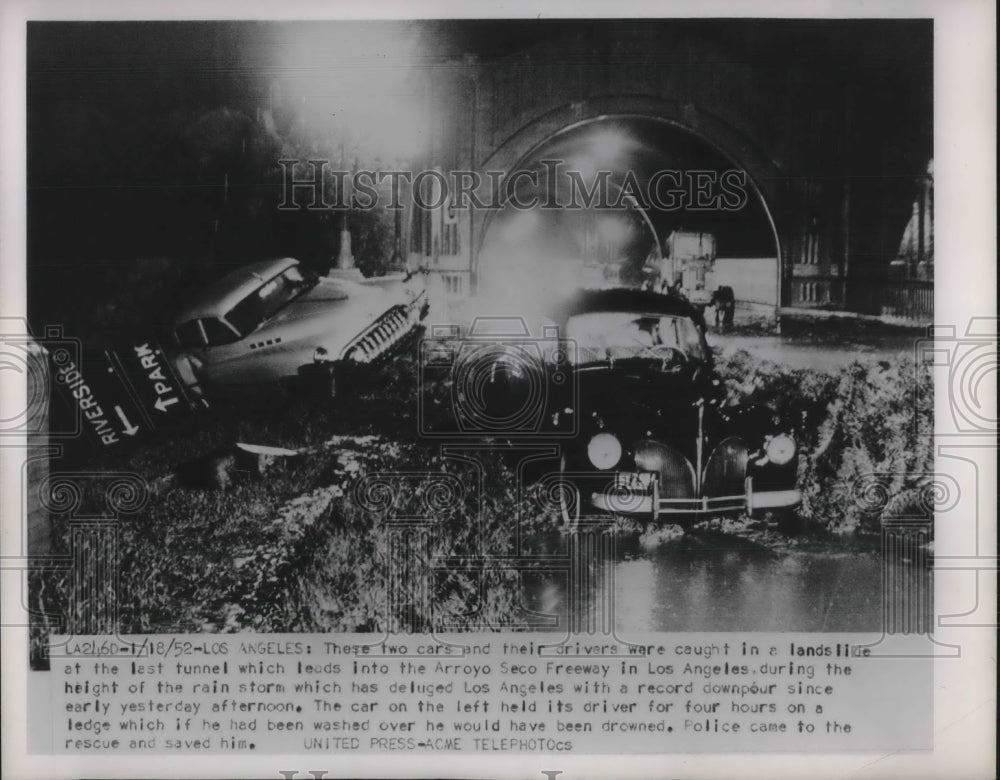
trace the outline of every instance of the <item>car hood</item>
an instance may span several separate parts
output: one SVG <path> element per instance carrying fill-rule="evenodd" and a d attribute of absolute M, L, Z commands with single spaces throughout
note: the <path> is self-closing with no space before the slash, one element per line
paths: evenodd
<path fill-rule="evenodd" d="M 377 287 L 358 284 L 346 286 L 342 282 L 328 283 L 321 279 L 314 288 L 292 301 L 248 337 L 254 341 L 279 337 L 285 340 L 309 340 L 332 351 L 339 351 L 373 321 L 394 305 L 408 303 L 406 296 Z"/>
<path fill-rule="evenodd" d="M 354 284 L 345 296 L 342 285 L 335 285 L 321 279 L 313 288 L 289 303 L 263 325 L 262 329 L 273 327 L 296 321 L 327 317 L 341 311 L 350 310 L 359 312 L 370 310 L 373 315 L 381 312 L 390 305 L 389 298 L 382 290 Z"/>
<path fill-rule="evenodd" d="M 601 413 L 629 414 L 638 413 L 645 409 L 652 413 L 677 407 L 689 407 L 700 398 L 694 379 L 695 366 L 685 365 L 663 369 L 658 361 L 635 360 L 616 362 L 613 367 L 605 365 L 590 365 L 578 368 L 576 374 L 581 402 L 586 412 L 597 411 Z"/>
<path fill-rule="evenodd" d="M 589 436 L 595 431 L 589 426 L 600 421 L 599 428 L 615 433 L 627 443 L 650 437 L 676 446 L 693 457 L 694 441 L 698 431 L 699 405 L 703 409 L 705 432 L 711 437 L 716 428 L 714 409 L 694 378 L 695 366 L 688 365 L 662 371 L 656 361 L 631 361 L 627 367 L 618 362 L 614 368 L 587 367 L 577 372 L 581 422 L 585 425 L 584 435 Z"/>

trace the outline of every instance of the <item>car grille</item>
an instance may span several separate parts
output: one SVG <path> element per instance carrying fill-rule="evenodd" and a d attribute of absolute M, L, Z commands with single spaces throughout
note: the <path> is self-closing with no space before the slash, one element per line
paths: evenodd
<path fill-rule="evenodd" d="M 665 499 L 693 497 L 697 495 L 693 465 L 682 453 L 662 443 L 651 440 L 643 440 L 637 445 L 635 451 L 635 463 L 640 470 L 656 472 L 659 476 L 659 496 Z M 701 495 L 709 497 L 740 495 L 744 494 L 749 456 L 748 448 L 742 439 L 734 436 L 724 440 L 714 448 L 708 458 L 703 474 Z"/>
<path fill-rule="evenodd" d="M 703 494 L 710 497 L 739 494 L 743 492 L 747 471 L 749 452 L 743 440 L 737 437 L 730 437 L 719 443 L 709 457 L 704 470 Z"/>
<path fill-rule="evenodd" d="M 660 477 L 660 498 L 690 498 L 695 496 L 695 472 L 687 458 L 679 452 L 661 443 L 651 440 L 645 440 L 638 443 L 635 449 L 635 462 L 639 469 L 658 473 Z"/>
<path fill-rule="evenodd" d="M 344 359 L 356 363 L 369 363 L 386 354 L 411 330 L 412 324 L 407 307 L 401 305 L 392 308 L 368 326 L 349 346 L 344 353 Z"/>

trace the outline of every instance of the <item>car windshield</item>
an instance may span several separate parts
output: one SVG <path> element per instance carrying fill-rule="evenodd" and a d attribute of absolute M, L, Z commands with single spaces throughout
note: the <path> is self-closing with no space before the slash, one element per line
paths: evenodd
<path fill-rule="evenodd" d="M 293 266 L 268 281 L 233 307 L 226 315 L 226 320 L 243 336 L 250 334 L 265 321 L 273 316 L 290 302 L 317 283 L 317 277 L 298 266 Z"/>
<path fill-rule="evenodd" d="M 592 312 L 569 317 L 566 326 L 566 337 L 574 342 L 577 363 L 586 363 L 641 358 L 661 360 L 705 359 L 698 327 L 687 317 L 629 312 Z"/>

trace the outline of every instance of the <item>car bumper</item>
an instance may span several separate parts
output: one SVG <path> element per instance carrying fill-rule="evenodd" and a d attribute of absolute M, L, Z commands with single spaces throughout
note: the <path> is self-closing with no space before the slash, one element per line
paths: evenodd
<path fill-rule="evenodd" d="M 591 503 L 600 510 L 618 514 L 651 516 L 655 520 L 661 516 L 678 515 L 707 515 L 739 511 L 750 512 L 760 509 L 775 509 L 796 506 L 801 502 L 801 492 L 794 488 L 779 490 L 754 490 L 752 476 L 745 479 L 745 489 L 743 493 L 723 496 L 707 496 L 687 498 L 664 498 L 659 495 L 658 481 L 653 480 L 649 489 L 641 491 L 617 485 L 611 490 L 601 493 L 591 493 Z"/>

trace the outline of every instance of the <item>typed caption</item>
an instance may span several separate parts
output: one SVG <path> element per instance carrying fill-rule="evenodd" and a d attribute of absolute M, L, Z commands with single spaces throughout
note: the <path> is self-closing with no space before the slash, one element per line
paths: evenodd
<path fill-rule="evenodd" d="M 534 634 L 435 637 L 414 635 L 375 641 L 370 635 L 241 635 L 217 636 L 53 637 L 51 660 L 52 753 L 182 754 L 351 752 L 360 753 L 606 753 L 811 751 L 930 748 L 932 711 L 930 659 L 889 659 L 872 652 L 878 645 L 858 641 L 859 635 L 747 634 L 658 634 L 634 640 L 572 639 Z"/>

